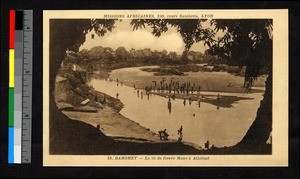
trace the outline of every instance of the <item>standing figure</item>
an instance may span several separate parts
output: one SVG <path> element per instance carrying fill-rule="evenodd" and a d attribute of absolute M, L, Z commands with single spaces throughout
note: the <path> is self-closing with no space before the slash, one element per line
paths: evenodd
<path fill-rule="evenodd" d="M 181 126 L 178 131 L 178 136 L 179 134 L 178 141 L 179 142 L 181 142 L 183 138 L 183 126 Z"/>
<path fill-rule="evenodd" d="M 171 105 L 171 99 L 169 97 L 168 104 L 168 108 L 170 114 L 171 112 L 172 103 Z"/>
<path fill-rule="evenodd" d="M 210 144 L 208 140 L 205 144 L 205 148 L 208 150 L 209 150 L 209 146 Z"/>

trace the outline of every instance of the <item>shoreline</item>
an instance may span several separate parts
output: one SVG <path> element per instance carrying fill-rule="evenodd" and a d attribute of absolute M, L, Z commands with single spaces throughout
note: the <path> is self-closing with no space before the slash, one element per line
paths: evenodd
<path fill-rule="evenodd" d="M 66 98 L 70 98 L 67 94 L 69 94 L 73 91 L 67 81 L 64 77 L 58 76 L 56 84 L 56 89 L 59 89 L 59 96 L 56 91 L 56 103 L 59 109 L 67 116 L 72 120 L 80 121 L 99 129 L 103 134 L 117 141 L 127 142 L 148 143 L 156 144 L 161 143 L 178 143 L 176 139 L 160 140 L 159 135 L 155 132 L 145 127 L 134 121 L 123 116 L 119 112 L 123 107 L 116 109 L 114 106 L 110 106 L 106 104 L 102 105 L 95 101 L 93 101 L 94 97 L 90 96 L 92 99 L 87 105 L 81 106 L 76 105 L 68 103 Z M 182 145 L 187 145 L 198 150 L 202 148 L 196 144 L 193 144 L 188 142 L 182 141 Z M 80 90 L 77 89 L 78 93 L 72 94 L 72 100 L 78 98 L 82 100 L 84 99 L 79 93 Z M 91 95 L 98 96 L 103 93 L 94 90 L 94 89 L 89 91 Z M 91 86 L 88 87 L 92 88 Z M 67 110 L 72 109 L 74 110 Z"/>
<path fill-rule="evenodd" d="M 110 139 L 113 145 L 130 146 L 135 146 L 140 145 L 141 148 L 148 146 L 152 148 L 147 150 L 147 154 L 156 154 L 155 151 L 165 152 L 158 146 L 176 147 L 171 150 L 167 150 L 171 153 L 171 151 L 180 151 L 182 152 L 177 154 L 189 154 L 190 152 L 194 153 L 203 154 L 224 154 L 253 153 L 269 153 L 271 149 L 270 150 L 270 145 L 263 146 L 263 148 L 258 150 L 251 150 L 247 148 L 240 148 L 235 145 L 221 148 L 216 147 L 208 150 L 202 149 L 199 145 L 184 141 L 178 143 L 177 140 L 171 139 L 167 141 L 161 141 L 156 133 L 121 115 L 119 112 L 123 107 L 123 105 L 119 100 L 101 92 L 95 91 L 93 87 L 88 85 L 88 77 L 85 71 L 79 73 L 85 74 L 85 80 L 79 79 L 80 83 L 80 87 L 88 91 L 87 94 L 81 94 L 81 88 L 72 89 L 71 91 L 75 91 L 75 95 L 80 97 L 82 102 L 86 95 L 91 98 L 90 104 L 89 102 L 88 107 L 99 108 L 97 113 L 69 111 L 62 111 L 71 121 L 75 121 L 82 122 L 87 125 L 93 130 L 97 131 L 97 130 L 107 138 Z M 116 130 L 111 134 L 108 133 L 109 130 L 114 128 L 124 121 L 126 121 L 140 129 L 137 131 L 142 131 L 142 134 L 147 133 L 143 137 L 134 129 L 130 128 L 125 124 L 120 126 L 120 128 Z M 98 116 L 94 118 L 89 117 L 90 114 L 98 114 L 106 109 L 107 108 L 115 112 L 108 112 L 113 116 L 106 117 L 102 116 Z M 102 101 L 101 97 L 105 96 L 109 98 L 110 104 L 106 106 L 99 103 L 99 94 Z M 122 151 L 140 151 L 137 153 L 146 153 L 142 151 L 138 149 L 128 149 L 122 148 Z M 99 120 L 98 122 L 93 122 L 93 120 L 97 120 L 100 119 L 104 120 L 99 124 Z M 57 106 L 61 109 L 57 102 L 62 103 L 62 101 L 57 100 L 55 96 Z M 71 84 L 75 80 L 76 82 L 76 78 L 71 78 Z M 113 121 L 116 123 L 111 123 L 113 118 L 120 118 Z M 61 83 L 66 79 L 61 79 L 57 81 Z M 120 132 L 124 131 L 124 128 L 127 136 Z M 82 115 L 85 113 L 89 115 L 86 116 Z M 99 149 L 94 149 L 96 153 Z M 97 99 L 93 100 L 97 95 Z M 66 94 L 70 91 L 65 91 Z M 109 74 L 108 70 L 106 74 Z M 58 74 L 59 77 L 62 74 Z M 126 132 L 132 132 L 130 134 Z M 99 140 L 99 146 L 101 143 Z M 99 126 L 99 130 L 98 128 L 97 123 Z M 67 76 L 71 74 L 66 74 Z M 113 105 L 116 103 L 118 105 Z"/>

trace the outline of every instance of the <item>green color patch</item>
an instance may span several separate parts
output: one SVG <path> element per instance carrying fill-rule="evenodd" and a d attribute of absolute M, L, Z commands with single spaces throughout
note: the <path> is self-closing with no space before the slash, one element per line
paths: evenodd
<path fill-rule="evenodd" d="M 8 103 L 9 107 L 8 105 L 9 109 L 8 107 L 9 113 L 9 119 L 8 123 L 9 127 L 13 127 L 14 125 L 14 88 L 9 88 L 9 105 Z"/>

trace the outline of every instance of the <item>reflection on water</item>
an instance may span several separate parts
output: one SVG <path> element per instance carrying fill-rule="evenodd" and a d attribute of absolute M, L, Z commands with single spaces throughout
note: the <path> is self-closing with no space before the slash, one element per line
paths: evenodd
<path fill-rule="evenodd" d="M 210 104 L 192 101 L 188 99 L 171 99 L 147 93 L 140 89 L 136 89 L 123 85 L 117 85 L 117 82 L 93 79 L 89 82 L 95 89 L 114 97 L 118 97 L 124 105 L 124 108 L 119 112 L 124 116 L 157 133 L 159 131 L 166 129 L 168 132 L 170 138 L 177 140 L 179 136 L 178 131 L 182 125 L 183 127 L 183 132 L 181 130 L 182 140 L 194 143 L 203 146 L 208 141 L 213 145 L 217 147 L 228 146 L 234 145 L 241 140 L 251 125 L 256 115 L 257 109 L 263 97 L 261 93 L 250 94 L 209 92 L 201 92 L 201 94 L 208 94 L 233 95 L 254 98 L 251 100 L 242 100 L 234 104 L 232 108 L 220 108 Z M 147 99 L 143 97 L 147 94 Z"/>

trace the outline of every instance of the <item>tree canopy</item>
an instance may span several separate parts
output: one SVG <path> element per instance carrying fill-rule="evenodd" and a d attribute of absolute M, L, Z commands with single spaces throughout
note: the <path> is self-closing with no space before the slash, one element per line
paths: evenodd
<path fill-rule="evenodd" d="M 203 42 L 208 47 L 208 51 L 211 55 L 215 55 L 224 60 L 230 65 L 234 65 L 247 66 L 245 77 L 245 82 L 248 81 L 252 83 L 254 79 L 258 76 L 261 69 L 264 68 L 271 70 L 272 54 L 272 19 L 214 19 L 210 20 L 204 19 L 135 19 L 131 21 L 131 25 L 134 30 L 148 26 L 152 28 L 152 35 L 159 37 L 163 33 L 167 32 L 170 27 L 175 27 L 182 38 L 185 45 L 186 51 L 188 51 L 194 43 Z M 223 32 L 223 36 L 216 36 L 219 31 Z"/>

